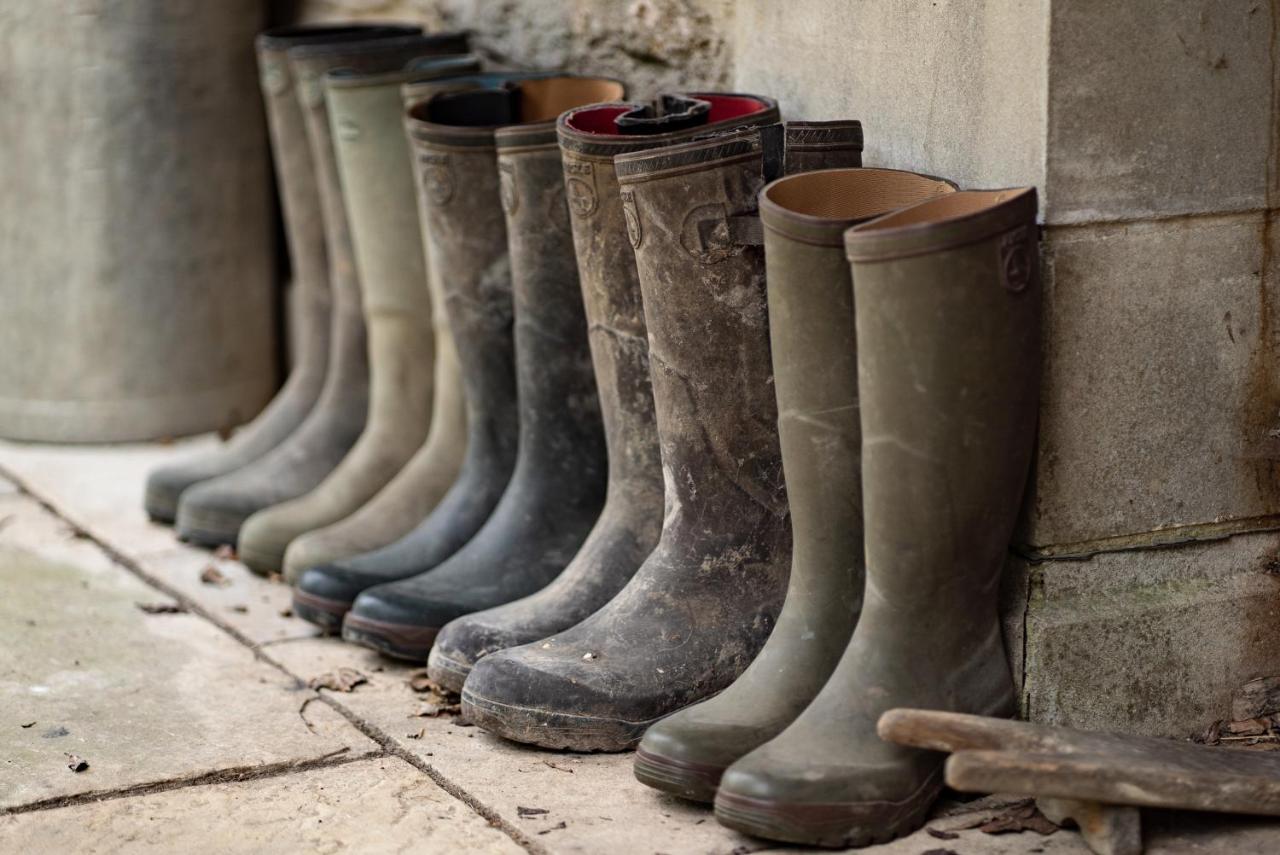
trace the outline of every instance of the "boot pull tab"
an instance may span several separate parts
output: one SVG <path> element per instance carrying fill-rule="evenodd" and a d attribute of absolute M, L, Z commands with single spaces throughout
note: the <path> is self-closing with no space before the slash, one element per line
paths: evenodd
<path fill-rule="evenodd" d="M 759 127 L 758 137 L 761 154 L 761 176 L 765 185 L 784 174 L 786 154 L 785 126 L 780 122 Z M 757 209 L 753 209 L 726 217 L 724 223 L 728 239 L 732 244 L 742 246 L 764 246 L 764 230 Z M 716 227 L 719 223 L 703 223 L 704 228 Z"/>
<path fill-rule="evenodd" d="M 656 109 L 651 105 L 645 104 L 623 113 L 615 119 L 615 126 L 619 133 L 631 135 L 646 135 L 678 131 L 707 124 L 711 106 L 710 102 L 692 97 L 670 94 L 661 94 L 658 100 Z"/>

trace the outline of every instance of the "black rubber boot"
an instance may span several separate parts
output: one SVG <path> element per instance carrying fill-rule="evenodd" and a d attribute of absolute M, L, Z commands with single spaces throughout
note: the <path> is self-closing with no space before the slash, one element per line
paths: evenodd
<path fill-rule="evenodd" d="M 456 480 L 426 518 L 389 545 L 349 558 L 305 569 L 295 585 L 294 602 L 299 615 L 335 633 L 360 592 L 373 586 L 411 577 L 438 565 L 466 544 L 489 518 L 511 478 L 517 454 L 519 423 L 515 386 L 512 313 L 506 234 L 493 171 L 474 157 L 450 162 L 435 152 L 423 130 L 427 122 L 406 113 L 405 124 L 412 157 L 424 239 L 434 284 L 442 290 L 444 308 L 458 358 L 466 401 L 467 435 L 465 454 Z M 439 93 L 500 88 L 519 79 L 548 76 L 540 73 L 490 73 L 406 82 L 400 89 L 408 110 Z M 472 187 L 472 162 L 492 186 L 457 193 L 459 187 Z"/>
<path fill-rule="evenodd" d="M 522 597 L 548 584 L 574 557 L 599 515 L 606 487 L 606 455 L 565 195 L 554 121 L 563 110 L 588 102 L 622 97 L 623 85 L 608 79 L 564 76 L 521 81 L 503 89 L 437 95 L 413 113 L 425 121 L 416 131 L 434 155 L 447 159 L 443 167 L 467 174 L 465 187 L 505 214 L 515 321 L 515 362 L 519 407 L 519 454 L 512 480 L 490 519 L 466 546 L 437 567 L 407 580 L 376 587 L 362 593 L 344 620 L 344 636 L 398 657 L 425 660 L 437 630 L 456 617 Z"/>
<path fill-rule="evenodd" d="M 662 474 L 640 287 L 612 160 L 614 154 L 651 149 L 738 124 L 774 120 L 771 110 L 707 125 L 712 105 L 737 96 L 725 93 L 702 93 L 690 96 L 663 96 L 657 105 L 634 103 L 593 105 L 568 111 L 557 121 L 566 190 L 608 448 L 609 466 L 607 499 L 598 521 L 571 564 L 547 587 L 527 597 L 457 619 L 441 629 L 429 658 L 429 672 L 434 682 L 458 692 L 474 663 L 489 653 L 548 637 L 585 619 L 619 592 L 657 545 L 663 518 Z"/>
<path fill-rule="evenodd" d="M 778 443 L 763 264 L 755 199 L 768 174 L 808 153 L 831 165 L 860 163 L 861 129 L 855 122 L 799 127 L 785 132 L 798 146 L 784 157 L 784 129 L 777 124 L 616 157 L 615 162 L 643 295 L 665 486 L 665 520 L 659 545 L 625 588 L 603 608 L 578 625 L 548 639 L 486 656 L 475 665 L 463 689 L 464 712 L 470 720 L 504 737 L 546 746 L 579 750 L 621 750 L 633 745 L 653 721 L 726 688 L 757 654 L 775 623 L 787 585 L 791 537 Z M 750 114 L 775 105 L 749 95 L 734 100 Z"/>
<path fill-rule="evenodd" d="M 919 827 L 942 786 L 944 754 L 887 743 L 876 734 L 877 721 L 890 708 L 907 707 L 998 716 L 1014 713 L 1014 693 L 997 611 L 997 591 L 1026 482 L 1036 433 L 1040 322 L 1035 190 L 955 192 L 880 218 L 845 233 L 855 295 L 868 594 L 858 625 L 832 677 L 802 714 L 778 736 L 725 771 L 716 799 L 716 818 L 732 828 L 775 840 L 834 846 L 863 845 L 890 839 Z"/>
<path fill-rule="evenodd" d="M 909 172 L 857 168 L 809 172 L 777 180 L 761 191 L 760 204 L 765 241 L 771 347 L 779 411 L 779 431 L 794 537 L 792 567 L 787 596 L 778 624 L 760 654 L 735 683 L 719 695 L 678 712 L 648 729 L 636 753 L 635 774 L 643 783 L 678 796 L 712 802 L 721 774 L 731 763 L 773 737 L 798 716 L 826 682 L 849 641 L 860 609 L 864 576 L 860 456 L 853 294 L 842 234 L 850 225 L 954 189 L 949 183 Z"/>

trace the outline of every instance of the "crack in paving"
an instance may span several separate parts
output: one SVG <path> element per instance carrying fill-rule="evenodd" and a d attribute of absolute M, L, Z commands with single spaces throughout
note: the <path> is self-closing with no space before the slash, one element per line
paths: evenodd
<path fill-rule="evenodd" d="M 42 800 L 0 810 L 0 817 L 15 814 L 147 794 L 174 789 L 289 774 L 327 765 L 341 765 L 358 760 L 391 756 L 408 763 L 499 830 L 532 855 L 549 855 L 548 849 L 502 818 L 498 812 L 399 744 L 383 730 L 322 692 L 306 701 L 303 708 L 314 700 L 324 702 L 362 734 L 376 743 L 380 748 L 370 753 L 326 762 L 324 758 L 234 769 L 106 791 L 97 791 Z M 22 478 L 0 464 L 0 476 L 14 483 L 20 491 L 68 526 L 72 535 L 90 541 L 118 566 L 184 606 L 189 612 L 207 621 L 250 650 L 255 659 L 272 667 L 293 681 L 297 688 L 308 689 L 308 683 L 263 650 L 274 642 L 257 643 L 234 626 L 227 623 L 192 597 L 144 569 L 138 561 L 106 542 L 66 513 Z"/>
<path fill-rule="evenodd" d="M 124 798 L 148 795 L 193 787 L 267 779 L 319 769 L 332 768 L 363 761 L 389 758 L 392 754 L 382 747 L 355 754 L 348 754 L 351 750 L 349 746 L 317 758 L 230 768 L 158 781 L 143 783 L 115 789 L 95 790 L 64 796 L 54 797 L 0 809 L 0 817 L 11 816 Z"/>

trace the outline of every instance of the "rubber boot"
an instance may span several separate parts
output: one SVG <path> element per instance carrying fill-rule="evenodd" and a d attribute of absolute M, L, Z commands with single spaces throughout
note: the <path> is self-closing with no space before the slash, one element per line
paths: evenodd
<path fill-rule="evenodd" d="M 434 567 L 465 545 L 488 519 L 511 478 L 517 453 L 519 423 L 515 388 L 512 313 L 505 226 L 494 183 L 494 193 L 457 193 L 460 167 L 471 170 L 476 157 L 455 161 L 436 154 L 423 127 L 428 123 L 409 114 L 403 119 L 412 156 L 422 231 L 433 287 L 439 288 L 459 361 L 467 421 L 466 451 L 457 478 L 429 515 L 400 539 L 372 551 L 304 570 L 295 586 L 294 601 L 300 615 L 329 630 L 337 630 L 360 591 L 375 585 L 407 578 Z M 409 108 L 438 93 L 500 87 L 513 81 L 548 76 L 541 73 L 491 73 L 405 83 L 400 96 Z"/>
<path fill-rule="evenodd" d="M 514 600 L 545 586 L 566 568 L 597 520 L 606 491 L 607 460 L 555 129 L 555 118 L 566 109 L 599 100 L 623 98 L 623 84 L 609 79 L 566 76 L 522 81 L 504 89 L 436 95 L 424 107 L 422 135 L 451 161 L 468 159 L 480 186 L 495 188 L 505 218 L 514 308 L 514 345 L 519 414 L 519 453 L 512 479 L 489 520 L 464 548 L 427 573 L 362 592 L 344 621 L 343 636 L 398 657 L 425 660 L 437 630 L 458 616 Z"/>
<path fill-rule="evenodd" d="M 620 594 L 584 622 L 551 638 L 486 656 L 474 666 L 462 693 L 465 716 L 503 737 L 550 747 L 580 750 L 621 750 L 633 745 L 653 721 L 726 688 L 745 668 L 766 640 L 782 605 L 789 571 L 791 537 L 777 434 L 762 251 L 746 239 L 759 232 L 755 198 L 770 171 L 783 167 L 783 127 L 774 124 L 614 158 L 642 288 L 665 487 L 665 519 L 659 545 Z M 852 122 L 788 130 L 798 150 L 787 156 L 796 162 L 860 163 L 861 127 Z"/>
<path fill-rule="evenodd" d="M 328 270 L 315 169 L 286 51 L 296 45 L 340 42 L 404 35 L 410 28 L 367 26 L 303 26 L 268 30 L 258 37 L 256 47 L 292 274 L 292 296 L 296 310 L 291 334 L 296 345 L 294 364 L 284 385 L 263 411 L 249 424 L 239 429 L 224 447 L 152 471 L 147 480 L 144 506 L 151 519 L 171 524 L 176 518 L 180 494 L 192 485 L 233 472 L 264 456 L 296 429 L 311 410 L 321 390 L 326 373 L 329 345 L 330 301 Z"/>
<path fill-rule="evenodd" d="M 579 623 L 610 600 L 625 585 L 656 546 L 661 531 L 663 512 L 662 476 L 640 287 L 613 167 L 613 154 L 654 148 L 737 124 L 777 119 L 769 110 L 707 124 L 713 101 L 719 114 L 731 93 L 709 93 L 690 96 L 663 96 L 658 106 L 636 103 L 594 105 L 567 111 L 557 122 L 566 189 L 608 451 L 608 488 L 604 508 L 594 528 L 569 566 L 548 587 L 514 602 L 461 617 L 442 628 L 428 658 L 428 671 L 434 682 L 458 692 L 475 662 L 490 653 L 547 637 Z"/>
<path fill-rule="evenodd" d="M 855 292 L 868 595 L 857 628 L 832 677 L 807 709 L 777 737 L 726 770 L 716 800 L 716 817 L 731 828 L 782 841 L 838 846 L 863 845 L 890 839 L 918 828 L 943 785 L 943 754 L 893 745 L 877 738 L 876 721 L 890 707 L 911 707 L 994 716 L 1012 715 L 1015 699 L 997 611 L 998 584 L 1026 482 L 1036 431 L 1040 316 L 1035 190 L 965 191 L 934 199 L 854 228 L 845 234 Z"/>
<path fill-rule="evenodd" d="M 369 387 L 368 353 L 358 280 L 324 95 L 323 75 L 335 67 L 367 72 L 398 69 L 411 58 L 430 53 L 457 53 L 466 51 L 465 35 L 412 35 L 345 43 L 295 46 L 289 50 L 289 59 L 306 121 L 307 132 L 317 173 L 329 264 L 332 301 L 329 363 L 324 386 L 313 410 L 293 434 L 250 467 L 197 486 L 180 500 L 178 527 L 180 535 L 205 543 L 238 542 L 241 525 L 254 512 L 307 493 L 323 480 L 347 454 L 364 428 L 368 409 Z M 253 570 L 263 573 L 278 570 L 284 545 L 261 543 L 242 556 Z"/>
<path fill-rule="evenodd" d="M 418 71 L 365 74 L 336 71 L 327 75 L 327 94 L 363 296 L 373 386 L 368 426 L 351 453 L 318 487 L 301 497 L 263 511 L 246 523 L 244 541 L 250 549 L 259 526 L 270 526 L 270 536 L 281 540 L 296 532 L 285 553 L 285 580 L 296 581 L 303 567 L 348 557 L 392 542 L 425 517 L 452 484 L 465 452 L 465 413 L 455 355 L 443 316 L 438 322 L 427 274 L 409 155 L 403 132 L 399 88 L 405 80 L 433 72 L 440 77 L 478 71 L 479 61 L 474 55 L 443 56 Z M 433 428 L 434 444 L 425 442 Z M 441 372 L 439 388 L 432 379 Z M 443 327 L 443 340 L 434 333 Z"/>
<path fill-rule="evenodd" d="M 771 347 L 779 414 L 778 427 L 792 523 L 793 555 L 787 595 L 778 623 L 759 655 L 736 682 L 719 695 L 678 712 L 648 729 L 636 753 L 635 774 L 640 781 L 676 796 L 712 802 L 721 774 L 732 762 L 772 738 L 799 715 L 826 682 L 849 641 L 859 613 L 864 579 L 859 427 L 853 295 L 842 235 L 853 224 L 955 189 L 947 182 L 907 172 L 861 168 L 810 172 L 774 181 L 760 193 L 760 209 L 764 230 Z"/>

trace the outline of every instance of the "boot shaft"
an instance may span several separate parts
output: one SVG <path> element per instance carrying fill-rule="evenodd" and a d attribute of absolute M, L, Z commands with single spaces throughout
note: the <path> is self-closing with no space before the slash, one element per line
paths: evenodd
<path fill-rule="evenodd" d="M 613 163 L 613 155 L 661 147 L 728 124 L 770 123 L 777 120 L 776 103 L 764 97 L 752 100 L 730 93 L 700 93 L 690 96 L 662 96 L 667 111 L 637 102 L 592 105 L 565 112 L 557 126 L 576 257 L 608 450 L 610 502 L 625 501 L 646 505 L 661 503 L 661 469 L 645 321 L 639 280 L 626 216 Z M 693 100 L 706 108 L 693 124 L 669 112 L 676 99 Z M 652 118 L 643 133 L 624 133 L 617 123 L 620 117 L 645 110 Z M 714 104 L 717 124 L 707 125 Z"/>
<path fill-rule="evenodd" d="M 851 229 L 845 236 L 856 300 L 868 573 L 880 596 L 900 610 L 929 609 L 947 601 L 957 618 L 949 623 L 985 627 L 994 621 L 996 589 L 1026 482 L 1035 436 L 1039 374 L 1040 290 L 1035 189 L 961 192 L 929 201 Z"/>
<path fill-rule="evenodd" d="M 786 140 L 786 131 L 777 125 L 732 132 L 703 140 L 618 156 L 615 161 L 624 209 L 634 225 L 630 230 L 643 297 L 664 476 L 668 520 L 663 533 L 674 523 L 698 530 L 696 536 L 677 538 L 696 550 L 700 541 L 718 536 L 696 520 L 729 520 L 769 527 L 781 524 L 788 513 L 777 434 L 777 412 L 770 352 L 763 255 L 758 244 L 759 224 L 754 216 L 767 162 L 780 169 L 786 155 L 767 139 Z M 830 130 L 824 160 L 833 165 L 860 163 L 861 134 L 842 124 Z"/>
<path fill-rule="evenodd" d="M 853 287 L 844 247 L 843 233 L 854 224 L 956 189 L 949 182 L 909 172 L 855 167 L 807 172 L 774 181 L 759 194 L 767 270 L 770 338 L 779 415 L 778 426 L 794 540 L 793 576 L 816 575 L 819 580 L 834 564 L 862 568 L 862 525 L 861 446 Z"/>
<path fill-rule="evenodd" d="M 421 35 L 411 28 L 408 34 L 380 38 L 293 46 L 287 54 L 305 122 L 317 179 L 335 304 L 345 311 L 359 311 L 359 285 L 354 266 L 353 252 L 325 99 L 324 78 L 328 72 L 339 68 L 368 73 L 397 70 L 412 59 L 423 55 L 464 53 L 467 48 L 466 34 Z"/>

